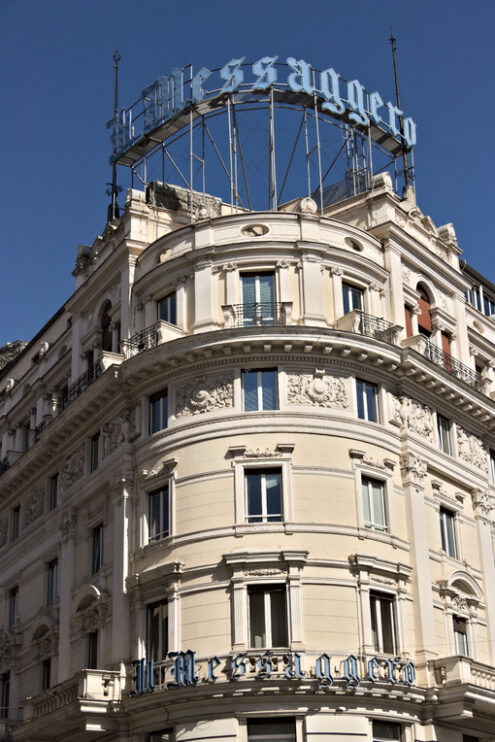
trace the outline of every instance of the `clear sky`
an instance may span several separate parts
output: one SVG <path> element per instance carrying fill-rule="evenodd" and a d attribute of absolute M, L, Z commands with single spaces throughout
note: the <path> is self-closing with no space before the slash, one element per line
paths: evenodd
<path fill-rule="evenodd" d="M 146 85 L 175 66 L 219 67 L 234 56 L 254 60 L 266 55 L 303 57 L 317 69 L 333 67 L 346 79 L 358 78 L 368 90 L 379 90 L 385 100 L 395 100 L 389 38 L 391 25 L 398 40 L 398 61 L 403 109 L 418 123 L 418 142 L 415 152 L 418 206 L 438 225 L 453 221 L 465 259 L 481 272 L 495 281 L 493 255 L 494 168 L 492 136 L 495 108 L 493 77 L 495 1 L 491 0 L 279 0 L 248 2 L 244 0 L 189 0 L 185 2 L 155 0 L 0 0 L 0 122 L 2 147 L 1 210 L 1 344 L 19 338 L 29 340 L 71 294 L 74 287 L 73 271 L 78 243 L 91 244 L 105 226 L 108 199 L 104 190 L 112 175 L 108 160 L 111 149 L 106 123 L 113 110 L 113 53 L 117 45 L 120 51 L 120 102 L 124 105 L 135 100 Z"/>

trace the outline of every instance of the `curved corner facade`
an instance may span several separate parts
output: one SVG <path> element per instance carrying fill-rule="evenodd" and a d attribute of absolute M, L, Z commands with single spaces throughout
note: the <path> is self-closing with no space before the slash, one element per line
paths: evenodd
<path fill-rule="evenodd" d="M 492 506 L 495 492 L 494 323 L 471 299 L 481 283 L 459 265 L 460 252 L 452 225 L 437 227 L 409 198 L 398 199 L 387 176 L 378 176 L 372 190 L 327 208 L 321 217 L 306 198 L 272 213 L 238 212 L 218 203 L 216 216 L 191 223 L 187 210 L 158 208 L 139 191 L 128 191 L 125 213 L 89 246 L 79 246 L 75 270 L 76 290 L 70 300 L 0 376 L 2 450 L 0 466 L 0 728 L 17 740 L 254 741 L 315 742 L 322 740 L 471 741 L 495 736 L 495 573 Z M 494 285 L 484 282 L 484 295 L 490 297 Z"/>

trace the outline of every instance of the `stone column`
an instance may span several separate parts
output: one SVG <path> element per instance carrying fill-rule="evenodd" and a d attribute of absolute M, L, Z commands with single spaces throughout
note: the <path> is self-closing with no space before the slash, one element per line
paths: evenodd
<path fill-rule="evenodd" d="M 279 291 L 279 302 L 285 302 L 290 301 L 291 298 L 289 294 L 289 270 L 290 264 L 287 260 L 282 260 L 277 262 L 278 275 Z"/>
<path fill-rule="evenodd" d="M 391 240 L 387 239 L 384 243 L 384 261 L 385 267 L 388 271 L 390 276 L 394 276 L 394 280 L 388 282 L 387 288 L 389 307 L 389 316 L 394 324 L 404 326 L 404 297 L 402 277 L 403 277 L 403 269 L 400 252 L 398 247 L 392 244 Z"/>
<path fill-rule="evenodd" d="M 142 329 L 150 327 L 157 319 L 157 313 L 156 304 L 152 297 L 149 293 L 143 300 L 144 314 L 144 323 Z"/>
<path fill-rule="evenodd" d="M 332 281 L 333 304 L 334 314 L 334 323 L 343 315 L 343 300 L 342 279 L 343 271 L 341 268 L 333 267 L 330 270 Z"/>
<path fill-rule="evenodd" d="M 169 637 L 169 651 L 181 651 L 180 611 L 179 581 L 175 580 L 170 583 L 167 593 L 168 607 Z"/>
<path fill-rule="evenodd" d="M 291 644 L 290 642 L 291 649 L 297 650 L 301 648 L 303 644 L 302 607 L 302 590 L 301 579 L 299 569 L 296 565 L 289 565 L 288 584 L 290 619 L 291 630 L 290 635 Z"/>
<path fill-rule="evenodd" d="M 248 643 L 247 616 L 248 611 L 247 604 L 247 590 L 242 569 L 234 567 L 234 573 L 232 579 L 232 596 L 233 614 L 232 618 L 233 624 L 233 646 L 234 650 L 241 650 L 246 648 Z"/>
<path fill-rule="evenodd" d="M 195 270 L 194 286 L 195 306 L 195 320 L 193 326 L 194 332 L 203 332 L 217 329 L 218 325 L 216 318 L 217 311 L 214 305 L 215 295 L 215 279 L 212 270 L 212 265 L 210 261 L 197 263 Z"/>
<path fill-rule="evenodd" d="M 177 279 L 176 284 L 176 318 L 177 326 L 185 330 L 187 329 L 186 302 L 186 288 L 187 274 Z"/>
<path fill-rule="evenodd" d="M 238 280 L 237 279 L 237 263 L 231 262 L 222 265 L 225 276 L 225 285 L 226 291 L 225 300 L 225 304 L 229 305 L 233 305 L 237 303 L 241 303 L 241 301 L 237 301 L 236 289 Z"/>
<path fill-rule="evenodd" d="M 71 598 L 74 572 L 74 544 L 76 521 L 76 510 L 72 508 L 63 512 L 60 525 L 61 541 L 59 567 L 59 593 L 60 597 L 59 616 L 59 632 L 58 665 L 57 679 L 59 683 L 71 677 L 71 632 L 72 602 Z"/>
<path fill-rule="evenodd" d="M 494 506 L 493 499 L 488 490 L 473 489 L 471 493 L 478 533 L 485 589 L 484 596 L 487 612 L 490 654 L 492 665 L 495 660 L 495 592 L 492 588 L 495 584 L 495 557 L 491 532 L 491 518 Z"/>
<path fill-rule="evenodd" d="M 130 604 L 126 581 L 129 573 L 129 558 L 131 527 L 131 503 L 133 479 L 133 473 L 129 472 L 120 477 L 113 487 L 113 555 L 112 603 L 111 667 L 123 666 L 130 658 Z"/>
<path fill-rule="evenodd" d="M 302 295 L 303 307 L 302 316 L 304 325 L 319 326 L 327 326 L 324 311 L 322 268 L 321 260 L 315 256 L 305 255 L 302 259 Z"/>
<path fill-rule="evenodd" d="M 415 566 L 414 579 L 414 619 L 415 636 L 411 642 L 416 645 L 420 665 L 437 656 L 434 617 L 432 582 L 429 559 L 428 533 L 424 497 L 424 485 L 427 474 L 427 468 L 426 461 L 411 453 L 407 453 L 401 457 L 401 469 L 403 484 L 408 504 L 410 529 L 409 534 L 409 539 L 411 546 L 411 555 Z"/>
<path fill-rule="evenodd" d="M 419 330 L 418 317 L 421 312 L 421 310 L 418 303 L 415 306 L 411 308 L 412 335 L 414 336 L 419 334 Z"/>

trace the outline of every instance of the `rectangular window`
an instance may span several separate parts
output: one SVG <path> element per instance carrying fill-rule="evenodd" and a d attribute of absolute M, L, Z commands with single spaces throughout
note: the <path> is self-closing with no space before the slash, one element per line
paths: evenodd
<path fill-rule="evenodd" d="M 47 569 L 47 604 L 48 606 L 55 602 L 57 598 L 58 586 L 58 560 L 54 559 L 48 564 Z"/>
<path fill-rule="evenodd" d="M 176 311 L 176 293 L 172 292 L 163 298 L 158 302 L 158 319 L 162 320 L 175 325 L 177 324 Z"/>
<path fill-rule="evenodd" d="M 147 625 L 146 648 L 146 657 L 148 661 L 152 659 L 153 661 L 158 662 L 165 659 L 168 652 L 168 603 L 166 601 L 153 604 L 147 606 Z"/>
<path fill-rule="evenodd" d="M 154 395 L 149 398 L 149 410 L 150 434 L 152 434 L 168 427 L 168 391 L 165 389 Z"/>
<path fill-rule="evenodd" d="M 457 655 L 469 656 L 467 636 L 467 619 L 453 615 L 453 625 L 455 649 Z"/>
<path fill-rule="evenodd" d="M 256 325 L 273 324 L 275 320 L 275 277 L 273 272 L 264 272 L 262 273 L 250 273 L 241 275 L 242 293 L 242 324 L 245 326 Z"/>
<path fill-rule="evenodd" d="M 457 558 L 457 554 L 455 530 L 455 513 L 445 508 L 441 507 L 440 510 L 440 520 L 441 542 L 442 549 L 449 557 Z"/>
<path fill-rule="evenodd" d="M 248 523 L 263 522 L 278 522 L 282 521 L 282 502 L 281 469 L 246 470 L 245 475 L 246 501 L 246 518 Z"/>
<path fill-rule="evenodd" d="M 354 310 L 358 310 L 363 311 L 364 305 L 364 293 L 362 289 L 343 282 L 342 287 L 343 293 L 344 315 Z"/>
<path fill-rule="evenodd" d="M 494 484 L 495 486 L 495 452 L 494 450 L 490 450 L 490 468 L 492 484 Z"/>
<path fill-rule="evenodd" d="M 251 648 L 263 648 L 288 647 L 288 640 L 286 602 L 286 591 L 284 587 L 268 587 L 264 586 L 248 588 L 250 643 Z"/>
<path fill-rule="evenodd" d="M 8 625 L 10 631 L 15 627 L 18 615 L 18 597 L 19 591 L 17 585 L 9 591 L 8 618 Z"/>
<path fill-rule="evenodd" d="M 153 492 L 149 494 L 149 519 L 148 523 L 149 533 L 149 542 L 163 539 L 169 535 L 169 487 L 167 485 L 161 489 Z"/>
<path fill-rule="evenodd" d="M 400 742 L 401 736 L 401 729 L 400 725 L 391 722 L 379 720 L 381 721 L 373 721 L 373 742 Z"/>
<path fill-rule="evenodd" d="M 451 455 L 450 427 L 450 421 L 441 415 L 437 414 L 437 426 L 438 438 L 439 446 L 440 450 L 447 454 Z"/>
<path fill-rule="evenodd" d="M 7 672 L 0 675 L 0 718 L 6 719 L 9 715 L 10 695 L 10 672 Z"/>
<path fill-rule="evenodd" d="M 92 529 L 92 560 L 91 564 L 92 574 L 96 574 L 102 567 L 104 563 L 104 529 L 103 524 L 100 524 Z"/>
<path fill-rule="evenodd" d="M 356 378 L 357 405 L 358 407 L 358 418 L 361 419 L 374 422 L 378 422 L 377 394 L 378 394 L 377 386 Z"/>
<path fill-rule="evenodd" d="M 262 370 L 246 370 L 242 371 L 243 406 L 244 411 L 273 410 L 278 409 L 277 392 L 277 373 L 276 369 L 266 369 Z"/>
<path fill-rule="evenodd" d="M 41 681 L 42 691 L 47 690 L 51 685 L 51 660 L 52 659 L 48 658 L 42 661 L 42 676 Z"/>
<path fill-rule="evenodd" d="M 373 641 L 375 652 L 392 654 L 397 652 L 395 628 L 395 615 L 394 598 L 380 593 L 370 592 L 371 621 Z"/>
<path fill-rule="evenodd" d="M 288 718 L 280 718 L 274 719 L 266 718 L 264 719 L 251 719 L 247 721 L 248 738 L 248 742 L 296 742 L 296 731 L 294 719 Z"/>
<path fill-rule="evenodd" d="M 58 500 L 58 473 L 49 478 L 49 499 L 48 506 L 50 511 L 54 510 L 57 506 Z"/>
<path fill-rule="evenodd" d="M 98 432 L 91 438 L 90 443 L 90 472 L 94 472 L 98 468 L 99 464 L 99 457 L 100 437 L 100 433 Z"/>
<path fill-rule="evenodd" d="M 387 522 L 385 502 L 384 482 L 364 476 L 362 478 L 362 494 L 363 500 L 364 522 L 366 527 L 381 530 L 387 530 Z"/>
<path fill-rule="evenodd" d="M 11 541 L 18 539 L 20 530 L 20 504 L 11 510 Z"/>
<path fill-rule="evenodd" d="M 87 669 L 97 669 L 98 665 L 98 631 L 94 631 L 87 634 L 87 658 L 88 662 Z"/>

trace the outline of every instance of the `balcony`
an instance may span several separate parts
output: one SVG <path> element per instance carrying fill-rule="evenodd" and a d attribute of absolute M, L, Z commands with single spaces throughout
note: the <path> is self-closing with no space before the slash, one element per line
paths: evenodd
<path fill-rule="evenodd" d="M 95 381 L 98 379 L 102 372 L 102 366 L 100 360 L 98 360 L 89 368 L 74 382 L 70 385 L 60 401 L 60 409 L 62 410 L 69 406 L 74 401 Z"/>
<path fill-rule="evenodd" d="M 439 686 L 452 686 L 466 684 L 474 685 L 489 691 L 495 692 L 495 668 L 475 661 L 471 658 L 458 656 L 448 657 L 433 661 L 435 682 Z"/>
<path fill-rule="evenodd" d="M 485 386 L 485 381 L 479 373 L 464 364 L 440 348 L 432 344 L 430 339 L 421 334 L 406 339 L 402 344 L 403 347 L 410 347 L 434 364 L 442 368 L 448 373 L 463 382 L 481 392 L 486 393 Z"/>
<path fill-rule="evenodd" d="M 257 327 L 279 325 L 287 325 L 291 324 L 292 302 L 257 302 L 222 306 L 225 322 L 225 327 Z"/>
<path fill-rule="evenodd" d="M 355 333 L 381 340 L 387 343 L 397 345 L 398 334 L 403 327 L 395 325 L 385 319 L 371 315 L 359 310 L 354 310 L 341 317 L 337 322 L 337 329 Z"/>
<path fill-rule="evenodd" d="M 158 346 L 158 332 L 154 325 L 131 336 L 128 340 L 122 341 L 123 350 L 125 358 L 128 359 L 133 357 L 144 350 Z"/>

